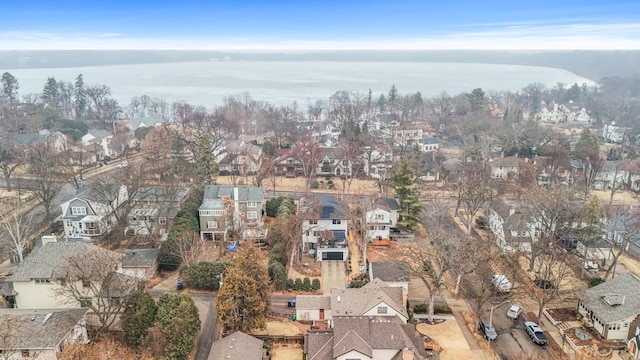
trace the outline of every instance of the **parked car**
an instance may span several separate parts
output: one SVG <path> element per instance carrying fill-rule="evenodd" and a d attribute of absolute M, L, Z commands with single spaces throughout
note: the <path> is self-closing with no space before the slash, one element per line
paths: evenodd
<path fill-rule="evenodd" d="M 518 319 L 522 311 L 521 307 L 517 305 L 513 305 L 508 309 L 507 313 L 507 317 L 511 319 L 516 320 Z"/>
<path fill-rule="evenodd" d="M 585 270 L 595 270 L 597 271 L 599 267 L 598 268 L 598 264 L 591 261 L 585 261 L 583 265 Z"/>
<path fill-rule="evenodd" d="M 505 293 L 506 293 L 510 292 L 511 288 L 511 284 L 507 277 L 505 275 L 497 274 L 492 277 L 492 282 L 498 292 Z"/>
<path fill-rule="evenodd" d="M 119 169 L 120 168 L 124 168 L 128 166 L 128 162 L 126 161 L 124 161 L 118 164 Z"/>
<path fill-rule="evenodd" d="M 489 340 L 491 341 L 496 340 L 497 336 L 497 333 L 495 329 L 492 324 L 490 324 L 489 320 L 485 319 L 480 319 L 479 329 L 483 335 L 484 338 Z"/>
<path fill-rule="evenodd" d="M 543 330 L 534 322 L 528 321 L 524 323 L 524 328 L 527 333 L 530 337 L 534 343 L 542 346 L 547 345 L 548 341 L 547 337 L 545 336 Z"/>

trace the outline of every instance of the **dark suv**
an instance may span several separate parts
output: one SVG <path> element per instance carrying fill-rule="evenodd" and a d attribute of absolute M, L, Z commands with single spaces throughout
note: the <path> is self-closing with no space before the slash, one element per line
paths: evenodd
<path fill-rule="evenodd" d="M 542 329 L 534 322 L 528 321 L 524 323 L 524 328 L 527 333 L 531 338 L 533 342 L 537 344 L 543 346 L 548 344 L 548 340 L 544 334 Z"/>
<path fill-rule="evenodd" d="M 492 340 L 496 340 L 497 336 L 497 333 L 495 329 L 490 323 L 487 319 L 481 319 L 480 321 L 479 328 L 485 339 Z"/>

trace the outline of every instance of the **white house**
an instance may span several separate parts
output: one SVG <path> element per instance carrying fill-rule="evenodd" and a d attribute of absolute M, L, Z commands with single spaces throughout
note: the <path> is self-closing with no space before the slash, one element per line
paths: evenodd
<path fill-rule="evenodd" d="M 640 313 L 638 305 L 640 301 L 640 278 L 633 274 L 628 273 L 616 277 L 601 284 L 575 293 L 578 300 L 578 312 L 582 315 L 586 325 L 592 327 L 604 340 L 628 340 L 630 332 L 633 333 L 632 323 L 636 322 Z"/>
<path fill-rule="evenodd" d="M 524 159 L 521 159 L 516 156 L 508 156 L 510 157 L 498 158 L 493 160 L 489 162 L 489 165 L 492 179 L 503 179 L 514 178 L 518 176 L 520 169 L 523 165 L 525 161 Z"/>
<path fill-rule="evenodd" d="M 103 199 L 92 189 L 87 190 L 82 192 L 72 199 L 60 205 L 62 209 L 62 214 L 61 218 L 64 228 L 65 237 L 72 238 L 76 238 L 100 236 L 110 231 L 111 224 L 114 210 L 119 208 L 127 199 L 127 187 L 123 185 L 119 188 L 117 196 L 111 201 Z"/>
<path fill-rule="evenodd" d="M 315 195 L 309 198 L 302 198 L 299 203 L 299 209 L 298 213 L 301 221 L 303 253 L 307 253 L 316 256 L 317 260 L 341 260 L 346 261 L 348 257 L 348 248 L 347 244 L 348 228 L 348 222 L 351 218 L 351 214 L 348 207 L 345 204 L 339 203 L 334 195 Z"/>
<path fill-rule="evenodd" d="M 538 240 L 539 234 L 538 225 L 534 218 L 526 213 L 525 205 L 517 201 L 498 198 L 491 202 L 489 212 L 488 221 L 489 229 L 495 234 L 497 245 L 505 252 L 521 251 L 522 252 L 530 252 L 532 248 L 532 244 Z"/>
<path fill-rule="evenodd" d="M 87 309 L 56 309 L 46 310 L 0 309 L 0 333 L 2 337 L 0 341 L 0 359 L 11 360 L 21 360 L 26 358 L 37 360 L 55 360 L 65 344 L 76 343 L 86 344 L 89 340 L 87 335 L 85 315 Z"/>
<path fill-rule="evenodd" d="M 406 302 L 403 287 L 391 287 L 381 280 L 376 278 L 361 288 L 355 288 L 331 289 L 330 295 L 296 295 L 296 314 L 298 319 L 309 321 L 325 321 L 331 328 L 333 318 L 341 316 L 365 316 L 391 318 L 398 317 L 405 325 L 409 319 L 405 306 Z"/>
<path fill-rule="evenodd" d="M 628 135 L 631 129 L 627 127 L 617 126 L 614 121 L 610 124 L 604 125 L 602 135 L 605 141 L 611 143 L 615 143 L 619 144 L 623 142 L 625 137 Z"/>
<path fill-rule="evenodd" d="M 365 239 L 370 240 L 375 238 L 390 239 L 390 229 L 396 226 L 400 209 L 398 202 L 395 198 L 377 198 L 374 203 L 372 209 L 366 212 L 364 221 L 365 235 Z"/>
<path fill-rule="evenodd" d="M 440 139 L 436 137 L 426 137 L 419 140 L 418 144 L 419 150 L 422 152 L 433 152 L 438 151 L 438 150 L 440 146 Z"/>
<path fill-rule="evenodd" d="M 603 189 L 610 189 L 614 187 L 617 189 L 623 188 L 629 179 L 629 172 L 625 168 L 622 161 L 604 161 L 599 169 L 598 168 L 593 181 L 593 187 L 598 190 Z"/>
<path fill-rule="evenodd" d="M 125 251 L 125 255 L 122 259 L 122 266 L 120 272 L 126 275 L 142 280 L 150 280 L 155 275 L 158 263 L 158 259 L 159 249 L 133 249 Z"/>
<path fill-rule="evenodd" d="M 409 264 L 405 262 L 369 262 L 369 274 L 370 282 L 377 278 L 381 280 L 390 287 L 403 288 L 403 301 L 406 302 L 408 296 L 410 277 Z"/>
<path fill-rule="evenodd" d="M 93 144 L 99 145 L 102 149 L 102 154 L 110 156 L 112 155 L 110 150 L 109 145 L 114 136 L 111 132 L 104 130 L 93 130 L 82 136 L 81 141 L 82 145 L 86 147 Z"/>

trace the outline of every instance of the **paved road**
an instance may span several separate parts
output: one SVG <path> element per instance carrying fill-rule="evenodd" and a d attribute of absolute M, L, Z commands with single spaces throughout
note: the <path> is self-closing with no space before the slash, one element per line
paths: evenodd
<path fill-rule="evenodd" d="M 202 326 L 201 332 L 200 332 L 196 346 L 196 352 L 193 360 L 207 360 L 213 343 L 218 332 L 217 316 L 217 312 L 212 302 L 210 302 L 208 311 L 207 316 Z"/>

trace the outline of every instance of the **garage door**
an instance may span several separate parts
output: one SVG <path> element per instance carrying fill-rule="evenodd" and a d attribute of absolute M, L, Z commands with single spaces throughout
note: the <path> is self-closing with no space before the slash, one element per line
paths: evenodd
<path fill-rule="evenodd" d="M 343 252 L 323 252 L 322 255 L 322 260 L 339 260 L 344 261 L 345 259 L 343 258 L 344 254 Z"/>

